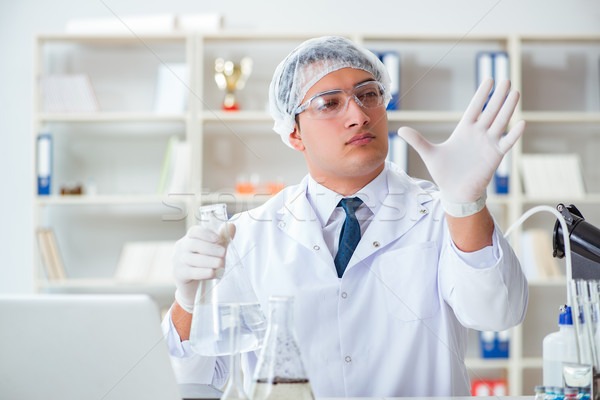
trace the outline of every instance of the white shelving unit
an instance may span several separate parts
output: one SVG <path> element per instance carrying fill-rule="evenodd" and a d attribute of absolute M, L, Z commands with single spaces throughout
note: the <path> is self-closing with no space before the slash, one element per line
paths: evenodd
<path fill-rule="evenodd" d="M 51 196 L 38 196 L 34 203 L 34 229 L 48 225 L 56 232 L 70 279 L 63 281 L 47 281 L 39 264 L 34 265 L 37 288 L 41 291 L 135 291 L 149 292 L 169 303 L 173 289 L 171 285 L 120 284 L 111 279 L 123 241 L 131 240 L 176 240 L 195 220 L 194 208 L 201 203 L 227 202 L 231 213 L 260 204 L 269 197 L 265 195 L 240 195 L 235 192 L 235 181 L 257 173 L 263 181 L 298 182 L 306 172 L 302 155 L 282 145 L 279 137 L 272 133 L 267 105 L 267 88 L 276 65 L 295 46 L 310 37 L 298 34 L 257 34 L 244 31 L 202 35 L 102 36 L 53 34 L 39 35 L 35 42 L 36 53 L 33 134 L 51 131 L 55 140 L 53 190 Z M 475 57 L 478 51 L 501 50 L 509 53 L 512 85 L 523 94 L 513 119 L 529 122 L 525 134 L 511 152 L 511 174 L 509 195 L 489 195 L 488 204 L 503 230 L 534 204 L 575 203 L 590 222 L 600 221 L 600 171 L 596 159 L 600 151 L 600 88 L 599 77 L 600 36 L 549 37 L 506 35 L 389 35 L 364 33 L 345 35 L 373 50 L 395 50 L 401 54 L 401 97 L 399 110 L 387 113 L 391 132 L 406 124 L 415 127 L 433 141 L 442 141 L 451 133 L 475 90 Z M 524 323 L 512 330 L 509 359 L 480 359 L 476 335 L 470 340 L 467 364 L 473 378 L 506 378 L 510 395 L 533 394 L 534 386 L 541 383 L 541 340 L 557 326 L 557 307 L 565 301 L 565 279 L 530 281 L 530 305 Z M 579 152 L 588 194 L 579 198 L 551 198 L 527 195 L 522 188 L 519 170 L 521 154 Z M 47 73 L 87 73 L 92 80 L 102 111 L 95 113 L 46 113 L 42 108 L 37 78 Z M 190 70 L 187 110 L 179 114 L 159 115 L 151 111 L 157 68 L 163 62 L 186 62 Z M 191 144 L 190 180 L 185 194 L 167 196 L 156 193 L 162 160 L 168 138 L 175 135 Z M 214 83 L 213 61 L 218 57 L 239 61 L 244 55 L 253 57 L 254 70 L 244 89 L 237 94 L 243 110 L 234 113 L 220 110 L 222 95 Z M 59 186 L 74 178 L 84 181 L 99 175 L 97 195 L 65 196 L 57 195 Z M 429 179 L 426 169 L 414 151 L 409 151 L 409 174 Z M 552 231 L 554 217 L 535 216 L 522 229 L 537 226 Z M 511 238 L 519 254 L 521 229 Z"/>
<path fill-rule="evenodd" d="M 50 132 L 53 140 L 53 176 L 51 196 L 37 196 L 34 202 L 34 228 L 49 227 L 55 232 L 69 280 L 47 280 L 40 261 L 35 264 L 36 290 L 51 292 L 106 292 L 149 293 L 164 307 L 172 301 L 174 287 L 171 283 L 149 282 L 120 282 L 113 279 L 123 244 L 128 241 L 175 240 L 186 232 L 186 219 L 178 221 L 164 219 L 171 211 L 163 204 L 168 199 L 157 192 L 162 161 L 169 137 L 176 136 L 186 141 L 196 132 L 193 100 L 188 110 L 173 114 L 156 114 L 153 105 L 158 66 L 164 62 L 187 63 L 191 71 L 195 66 L 195 38 L 184 35 L 168 35 L 136 37 L 50 34 L 37 36 L 35 44 L 33 133 Z M 100 108 L 98 112 L 46 112 L 38 79 L 48 74 L 86 74 L 92 83 Z M 98 193 L 78 195 L 60 195 L 60 187 L 72 183 L 83 185 L 84 190 L 91 189 L 91 179 Z M 196 84 L 190 76 L 190 85 Z"/>

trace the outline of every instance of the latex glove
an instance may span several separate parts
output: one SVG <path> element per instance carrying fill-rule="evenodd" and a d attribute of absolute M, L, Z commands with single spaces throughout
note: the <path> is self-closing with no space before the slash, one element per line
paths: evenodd
<path fill-rule="evenodd" d="M 433 179 L 440 189 L 443 205 L 446 212 L 454 216 L 461 217 L 474 214 L 484 208 L 487 187 L 502 159 L 522 134 L 525 128 L 525 121 L 518 121 L 507 134 L 503 136 L 510 119 L 519 100 L 520 94 L 515 91 L 510 92 L 510 81 L 506 80 L 499 82 L 492 96 L 484 110 L 482 110 L 493 86 L 493 79 L 488 79 L 481 84 L 451 136 L 442 144 L 431 144 L 417 131 L 408 127 L 403 127 L 398 130 L 398 135 L 408 142 L 420 155 Z"/>
<path fill-rule="evenodd" d="M 225 257 L 228 244 L 235 234 L 235 226 L 230 223 L 226 223 L 221 226 L 221 231 L 217 233 L 210 229 L 199 225 L 191 227 L 185 236 L 175 243 L 172 260 L 173 266 L 173 274 L 176 286 L 175 299 L 180 306 L 187 312 L 192 313 L 196 293 L 200 280 L 212 279 L 225 265 Z"/>

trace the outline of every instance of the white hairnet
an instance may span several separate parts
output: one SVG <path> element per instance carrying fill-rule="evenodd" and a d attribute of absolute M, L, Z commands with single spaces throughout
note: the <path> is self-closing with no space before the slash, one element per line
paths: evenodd
<path fill-rule="evenodd" d="M 384 96 L 386 106 L 391 98 L 390 89 L 390 77 L 384 65 L 375 54 L 358 46 L 346 38 L 330 36 L 325 36 L 308 40 L 298 46 L 279 64 L 274 73 L 269 90 L 269 97 L 270 113 L 274 120 L 274 131 L 281 135 L 283 142 L 290 146 L 289 139 L 289 134 L 293 132 L 295 121 L 295 111 L 310 88 L 327 74 L 343 68 L 351 68 L 363 70 L 372 74 L 383 86 L 385 91 Z"/>

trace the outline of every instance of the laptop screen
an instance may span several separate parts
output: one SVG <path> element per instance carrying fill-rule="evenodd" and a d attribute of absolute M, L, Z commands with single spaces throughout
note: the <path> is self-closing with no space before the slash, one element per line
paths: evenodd
<path fill-rule="evenodd" d="M 171 366 L 167 349 L 160 326 L 160 315 L 157 306 L 147 295 L 61 295 L 0 296 L 0 315 L 3 322 L 0 331 L 0 398 L 21 399 L 104 399 L 141 399 L 180 400 L 181 396 Z"/>

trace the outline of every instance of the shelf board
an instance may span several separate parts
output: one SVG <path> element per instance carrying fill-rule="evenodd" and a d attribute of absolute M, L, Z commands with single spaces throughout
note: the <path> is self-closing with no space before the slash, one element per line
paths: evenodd
<path fill-rule="evenodd" d="M 560 42 L 595 42 L 600 41 L 600 36 L 596 34 L 567 34 L 563 35 L 531 34 L 524 35 L 519 36 L 521 42 L 525 43 L 528 42 Z"/>
<path fill-rule="evenodd" d="M 600 203 L 600 193 L 591 193 L 583 196 L 542 196 L 524 195 L 521 201 L 525 204 L 537 204 L 550 203 L 556 205 L 560 203 L 595 204 Z"/>
<path fill-rule="evenodd" d="M 543 358 L 541 357 L 524 357 L 519 360 L 519 365 L 520 363 L 521 368 L 535 369 L 539 368 L 541 369 L 543 365 Z"/>
<path fill-rule="evenodd" d="M 455 111 L 437 111 L 402 110 L 398 111 L 388 111 L 388 120 L 391 122 L 450 122 L 454 123 L 459 121 L 463 113 Z"/>
<path fill-rule="evenodd" d="M 53 280 L 47 280 L 39 282 L 40 287 L 45 289 L 52 290 L 68 289 L 73 290 L 103 290 L 126 291 L 169 291 L 174 289 L 174 283 L 166 282 L 134 282 L 120 281 L 108 278 L 73 278 L 75 279 Z"/>
<path fill-rule="evenodd" d="M 450 33 L 446 34 L 432 33 L 399 34 L 377 33 L 362 33 L 364 34 L 353 35 L 361 37 L 365 41 L 402 41 L 413 42 L 417 41 L 436 42 L 455 42 L 459 41 L 464 42 L 493 41 L 506 42 L 510 36 L 504 35 L 479 33 L 459 34 Z"/>
<path fill-rule="evenodd" d="M 510 360 L 509 358 L 491 358 L 487 359 L 474 357 L 472 358 L 468 358 L 464 361 L 468 369 L 505 369 L 509 368 Z"/>
<path fill-rule="evenodd" d="M 231 192 L 211 192 L 213 193 L 206 194 L 201 197 L 201 201 L 203 204 L 224 203 L 228 205 L 247 204 L 245 205 L 257 206 L 262 204 L 268 200 L 273 196 L 269 194 L 239 194 Z"/>
<path fill-rule="evenodd" d="M 208 41 L 259 41 L 278 41 L 295 40 L 304 41 L 316 37 L 332 35 L 347 36 L 349 37 L 354 35 L 346 35 L 338 33 L 328 32 L 321 32 L 312 34 L 293 32 L 279 32 L 275 35 L 268 32 L 258 32 L 256 31 L 228 29 L 227 31 L 211 32 L 202 33 L 200 34 L 203 40 Z"/>
<path fill-rule="evenodd" d="M 37 281 L 38 292 L 54 294 L 145 294 L 151 296 L 159 306 L 166 309 L 172 304 L 175 291 L 175 287 L 174 283 L 166 282 L 158 282 L 146 281 L 134 282 L 118 281 L 114 279 L 106 278 L 75 278 L 71 279 L 59 280 L 53 281 L 43 280 Z"/>
<path fill-rule="evenodd" d="M 187 118 L 187 114 L 158 114 L 150 112 L 93 112 L 91 113 L 40 113 L 36 116 L 40 122 L 185 122 Z"/>
<path fill-rule="evenodd" d="M 539 111 L 524 111 L 520 114 L 522 119 L 529 123 L 600 123 L 600 112 L 569 112 Z"/>
<path fill-rule="evenodd" d="M 131 204 L 136 205 L 161 205 L 166 201 L 171 201 L 174 199 L 180 201 L 188 200 L 193 201 L 197 200 L 196 196 L 181 196 L 171 197 L 168 195 L 151 195 L 99 195 L 95 196 L 79 195 L 65 195 L 37 196 L 36 200 L 37 206 L 62 205 L 127 205 Z M 253 194 L 239 194 L 232 192 L 212 192 L 200 195 L 200 199 L 203 204 L 224 203 L 232 205 L 239 204 L 260 205 L 272 197 L 272 195 L 259 193 Z"/>
<path fill-rule="evenodd" d="M 36 201 L 37 205 L 41 206 L 54 205 L 119 205 L 134 204 L 161 205 L 165 199 L 169 199 L 167 195 L 95 195 L 52 195 L 50 196 L 37 196 Z"/>
<path fill-rule="evenodd" d="M 393 122 L 458 122 L 462 116 L 462 112 L 450 111 L 405 111 L 388 111 L 388 121 Z M 201 114 L 200 118 L 207 122 L 272 122 L 272 118 L 268 112 L 264 111 L 238 111 L 234 112 L 216 111 L 209 111 L 205 110 Z"/>
<path fill-rule="evenodd" d="M 528 122 L 537 123 L 563 122 L 566 123 L 600 123 L 600 112 L 574 112 L 522 111 L 521 118 Z M 459 121 L 463 115 L 463 111 L 454 111 L 402 110 L 394 111 L 392 110 L 388 112 L 388 121 L 393 122 L 450 122 L 454 123 Z M 272 119 L 269 113 L 265 111 L 239 111 L 233 112 L 219 111 L 210 111 L 206 110 L 202 112 L 201 117 L 204 121 L 211 122 L 225 121 L 254 122 L 271 122 Z"/>
<path fill-rule="evenodd" d="M 211 203 L 222 202 L 228 204 L 232 204 L 239 203 L 259 205 L 270 199 L 273 195 L 265 194 L 239 194 L 232 192 L 212 192 L 202 196 L 202 203 Z M 486 201 L 490 204 L 507 206 L 509 204 L 510 200 L 509 196 L 505 195 L 489 195 Z"/>
<path fill-rule="evenodd" d="M 223 31 L 198 33 L 205 40 L 214 40 L 231 39 L 244 41 L 249 40 L 271 40 L 304 39 L 328 35 L 335 35 L 351 37 L 359 37 L 365 40 L 399 40 L 418 41 L 422 40 L 429 41 L 449 41 L 459 39 L 471 41 L 490 40 L 505 40 L 510 36 L 495 34 L 477 33 L 468 35 L 452 33 L 415 33 L 407 34 L 399 33 L 341 32 L 324 31 L 310 34 L 295 32 L 279 32 L 275 35 L 270 32 L 260 32 L 240 29 Z M 150 40 L 162 41 L 185 40 L 196 33 L 187 34 L 183 32 L 169 32 L 153 34 L 142 34 L 134 35 L 126 32 L 119 33 L 40 33 L 37 38 L 44 41 L 110 41 L 114 40 L 123 41 L 134 41 L 140 38 Z M 562 42 L 581 41 L 600 41 L 600 36 L 596 34 L 567 34 L 563 35 L 535 34 L 518 35 L 522 42 L 535 41 Z"/>
<path fill-rule="evenodd" d="M 365 41 L 369 40 L 392 41 L 434 41 L 446 42 L 459 40 L 472 42 L 475 41 L 506 41 L 508 36 L 495 34 L 471 34 L 467 35 L 461 34 L 441 34 L 437 33 L 433 34 L 424 33 L 398 34 L 360 32 L 317 32 L 309 34 L 294 32 L 278 32 L 276 36 L 268 32 L 261 32 L 242 30 L 227 30 L 229 31 L 203 33 L 201 37 L 205 40 L 238 40 L 242 41 L 257 40 L 273 41 L 282 40 L 305 40 L 316 37 L 334 35 L 360 39 Z"/>
<path fill-rule="evenodd" d="M 508 206 L 511 200 L 510 195 L 506 194 L 489 194 L 488 193 L 486 202 L 487 204 L 498 205 Z"/>
<path fill-rule="evenodd" d="M 533 369 L 542 368 L 543 360 L 541 357 L 526 357 L 516 360 L 509 358 L 492 358 L 488 359 L 474 357 L 465 359 L 465 363 L 468 369 L 506 369 L 510 368 L 514 362 L 517 362 L 520 368 L 524 368 Z"/>
<path fill-rule="evenodd" d="M 149 34 L 137 34 L 126 32 L 121 33 L 45 33 L 37 35 L 38 40 L 42 42 L 76 42 L 108 44 L 117 43 L 131 43 L 139 45 L 141 40 L 145 41 L 170 42 L 184 41 L 192 37 L 192 34 L 172 32 Z"/>
<path fill-rule="evenodd" d="M 557 277 L 539 278 L 528 280 L 528 285 L 531 287 L 541 287 L 554 288 L 566 286 L 566 276 L 559 276 Z"/>
<path fill-rule="evenodd" d="M 204 110 L 201 114 L 200 118 L 207 122 L 272 122 L 273 120 L 269 113 L 265 111 L 220 111 L 222 110 L 216 111 Z"/>

